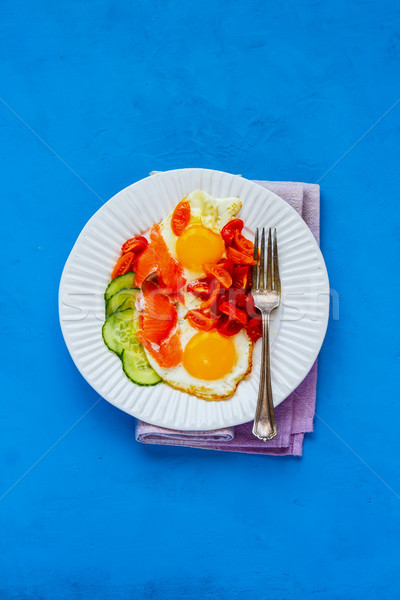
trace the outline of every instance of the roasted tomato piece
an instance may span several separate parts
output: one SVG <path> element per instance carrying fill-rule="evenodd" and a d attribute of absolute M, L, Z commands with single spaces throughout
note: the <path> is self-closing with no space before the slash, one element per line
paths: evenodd
<path fill-rule="evenodd" d="M 237 289 L 232 287 L 220 294 L 217 301 L 217 306 L 218 310 L 223 302 L 229 302 L 241 309 L 245 310 L 245 305 L 247 296 L 243 290 Z"/>
<path fill-rule="evenodd" d="M 148 240 L 142 236 L 135 236 L 124 243 L 121 248 L 122 253 L 124 254 L 128 252 L 133 252 L 137 254 L 141 253 L 143 251 L 147 248 L 148 244 Z"/>
<path fill-rule="evenodd" d="M 243 254 L 248 254 L 253 255 L 254 250 L 254 246 L 253 242 L 252 242 L 246 238 L 237 230 L 236 229 L 234 236 L 234 247 L 241 252 L 245 253 Z"/>
<path fill-rule="evenodd" d="M 132 267 L 135 256 L 134 252 L 128 252 L 120 257 L 117 262 L 112 272 L 111 279 L 113 279 L 128 272 L 132 270 Z"/>
<path fill-rule="evenodd" d="M 244 253 L 232 247 L 227 247 L 227 257 L 232 260 L 235 265 L 254 265 L 258 262 L 254 260 L 252 256 Z"/>
<path fill-rule="evenodd" d="M 260 316 L 260 312 L 256 308 L 254 302 L 253 296 L 249 293 L 246 298 L 245 304 L 245 308 L 249 318 L 258 317 Z"/>
<path fill-rule="evenodd" d="M 209 331 L 215 326 L 217 321 L 216 317 L 209 315 L 204 314 L 201 310 L 194 309 L 189 311 L 188 311 L 185 317 L 193 328 L 198 329 L 204 331 Z"/>
<path fill-rule="evenodd" d="M 171 222 L 171 227 L 173 232 L 176 236 L 180 236 L 183 232 L 189 223 L 191 214 L 190 203 L 185 200 L 181 200 L 176 207 L 173 212 Z"/>
<path fill-rule="evenodd" d="M 234 239 L 235 231 L 239 231 L 239 234 L 242 230 L 244 225 L 243 220 L 237 218 L 230 221 L 222 228 L 221 233 L 223 239 L 226 245 L 231 245 Z"/>
<path fill-rule="evenodd" d="M 208 309 L 216 302 L 220 292 L 221 286 L 220 287 L 220 282 L 216 279 L 215 279 L 211 282 L 210 287 L 210 295 L 208 299 L 202 302 L 201 306 L 199 307 L 203 310 Z"/>
<path fill-rule="evenodd" d="M 261 336 L 262 338 L 262 320 L 260 316 L 253 318 L 249 320 L 246 327 L 247 333 L 252 342 L 256 342 Z"/>
<path fill-rule="evenodd" d="M 219 266 L 223 268 L 232 276 L 233 271 L 234 267 L 232 260 L 226 258 L 222 258 L 224 259 L 219 260 L 217 264 Z"/>
<path fill-rule="evenodd" d="M 228 290 L 221 289 L 219 295 L 217 299 L 217 302 L 215 306 L 219 312 L 219 308 L 223 302 L 229 301 L 229 300 L 231 296 L 232 288 Z"/>
<path fill-rule="evenodd" d="M 218 318 L 217 328 L 218 332 L 222 335 L 228 336 L 232 336 L 238 333 L 243 327 L 243 326 L 238 320 L 230 319 L 227 315 L 223 314 Z"/>
<path fill-rule="evenodd" d="M 239 321 L 244 327 L 248 320 L 247 313 L 242 310 L 236 306 L 235 306 L 233 302 L 224 302 L 220 305 L 219 310 L 220 312 L 226 315 L 230 318 Z"/>
<path fill-rule="evenodd" d="M 208 276 L 216 278 L 220 282 L 221 286 L 227 289 L 232 286 L 232 278 L 228 271 L 222 267 L 216 264 L 203 264 L 203 269 Z"/>
<path fill-rule="evenodd" d="M 210 287 L 210 282 L 208 278 L 201 278 L 203 279 L 192 280 L 187 286 L 187 291 L 198 297 L 203 300 L 207 300 L 211 294 Z"/>
<path fill-rule="evenodd" d="M 248 291 L 247 290 L 251 288 L 252 278 L 251 267 L 246 265 L 241 266 L 236 266 L 233 268 L 232 279 L 233 283 L 232 284 L 234 288 Z"/>
<path fill-rule="evenodd" d="M 224 301 L 228 300 L 228 295 L 229 290 L 225 290 L 225 289 L 220 287 L 218 294 L 215 294 L 214 298 L 211 304 L 207 307 L 206 307 L 210 312 L 213 317 L 217 317 L 220 315 L 219 308 L 220 304 Z M 204 310 L 203 306 L 202 307 Z"/>
<path fill-rule="evenodd" d="M 246 301 L 247 297 L 244 291 L 240 290 L 232 290 L 235 292 L 234 295 L 234 299 L 236 306 L 240 309 L 245 310 L 246 308 Z"/>

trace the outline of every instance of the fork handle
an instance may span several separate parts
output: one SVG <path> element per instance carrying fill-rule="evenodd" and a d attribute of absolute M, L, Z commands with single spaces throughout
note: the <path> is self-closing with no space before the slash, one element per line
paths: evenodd
<path fill-rule="evenodd" d="M 266 313 L 262 315 L 262 327 L 263 331 L 262 340 L 262 351 L 261 366 L 259 390 L 255 418 L 253 428 L 253 434 L 262 441 L 268 441 L 274 438 L 277 434 L 277 428 L 274 411 L 271 383 L 270 358 L 269 336 L 270 314 Z"/>

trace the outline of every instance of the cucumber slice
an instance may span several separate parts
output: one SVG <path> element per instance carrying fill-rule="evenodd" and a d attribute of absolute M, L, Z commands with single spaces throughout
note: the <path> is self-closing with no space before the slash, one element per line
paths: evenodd
<path fill-rule="evenodd" d="M 162 381 L 161 377 L 153 370 L 148 361 L 143 347 L 137 339 L 136 334 L 138 328 L 137 311 L 133 308 L 129 308 L 124 310 L 118 310 L 110 315 L 105 322 L 102 329 L 103 339 L 108 348 L 121 358 L 124 372 L 130 380 L 140 385 L 147 386 L 155 385 Z"/>
<path fill-rule="evenodd" d="M 113 352 L 119 356 L 122 362 L 123 371 L 130 380 L 139 385 L 146 386 L 153 386 L 162 381 L 161 377 L 155 372 L 148 362 L 145 352 L 136 335 L 138 328 L 138 313 L 135 304 L 139 289 L 134 287 L 135 275 L 132 271 L 114 279 L 108 286 L 105 293 L 106 309 L 106 320 L 102 328 L 103 339 L 107 347 Z"/>
<path fill-rule="evenodd" d="M 126 288 L 120 290 L 110 297 L 106 304 L 106 318 L 117 310 L 121 311 L 125 309 L 131 308 L 135 308 L 135 304 L 138 293 L 140 288 Z"/>
<path fill-rule="evenodd" d="M 135 310 L 130 308 L 122 311 L 118 311 L 110 315 L 105 322 L 102 329 L 102 333 L 103 339 L 108 348 L 120 356 L 124 348 L 129 348 L 131 338 L 134 336 L 136 340 L 137 322 L 137 314 Z"/>
<path fill-rule="evenodd" d="M 135 276 L 135 272 L 129 272 L 125 274 L 117 277 L 110 282 L 106 289 L 105 294 L 105 300 L 106 302 L 116 293 L 120 290 L 126 288 L 133 288 L 134 284 Z"/>
<path fill-rule="evenodd" d="M 145 354 L 143 347 L 137 340 L 136 336 L 137 345 L 131 344 L 130 350 L 124 349 L 121 356 L 123 370 L 127 377 L 133 382 L 139 385 L 146 386 L 154 386 L 162 381 L 161 377 L 158 375 L 150 365 Z"/>

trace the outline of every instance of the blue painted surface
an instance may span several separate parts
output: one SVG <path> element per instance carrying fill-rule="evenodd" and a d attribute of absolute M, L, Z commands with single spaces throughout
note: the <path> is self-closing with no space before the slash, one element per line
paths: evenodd
<path fill-rule="evenodd" d="M 351 147 L 400 97 L 400 15 L 398 1 L 359 1 L 219 2 L 205 9 L 200 2 L 156 1 L 40 1 L 2 0 L 0 30 L 1 96 L 10 108 L 0 104 L 2 192 L 2 310 L 0 452 L 0 495 L 7 491 L 98 399 L 74 367 L 58 326 L 57 302 L 58 282 L 64 262 L 82 226 L 104 200 L 154 169 L 200 166 L 244 174 L 249 178 L 322 182 L 322 246 L 333 287 L 340 295 L 340 319 L 330 323 L 320 360 L 318 414 L 337 436 L 319 420 L 306 440 L 303 459 L 233 455 L 178 448 L 144 447 L 134 442 L 133 419 L 102 401 L 0 501 L 0 599 L 182 599 L 391 599 L 400 597 L 397 550 L 400 531 L 399 430 L 398 375 L 399 368 L 398 309 L 400 103 L 357 144 Z M 381 287 L 379 312 L 369 288 L 374 281 Z M 327 175 L 323 176 L 349 148 L 349 152 Z"/>

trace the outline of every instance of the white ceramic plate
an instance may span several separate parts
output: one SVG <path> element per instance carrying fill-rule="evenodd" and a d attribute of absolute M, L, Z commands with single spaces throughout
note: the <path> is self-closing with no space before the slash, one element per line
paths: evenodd
<path fill-rule="evenodd" d="M 109 351 L 104 344 L 101 333 L 104 316 L 104 293 L 113 267 L 120 254 L 121 244 L 127 239 L 146 230 L 153 224 L 162 220 L 186 194 L 195 189 L 201 189 L 216 197 L 239 196 L 243 204 L 240 216 L 244 221 L 249 238 L 254 234 L 255 227 L 276 227 L 278 232 L 280 267 L 283 295 L 281 307 L 273 313 L 271 343 L 271 363 L 274 404 L 278 405 L 295 389 L 308 373 L 318 354 L 326 331 L 329 309 L 329 282 L 322 254 L 310 230 L 295 210 L 279 197 L 254 183 L 232 174 L 204 169 L 181 169 L 153 175 L 122 190 L 102 206 L 88 222 L 79 236 L 66 263 L 61 280 L 59 294 L 59 309 L 61 328 L 69 351 L 79 371 L 94 389 L 108 401 L 130 414 L 147 422 L 170 428 L 188 430 L 209 430 L 251 421 L 254 417 L 259 378 L 260 342 L 255 347 L 252 373 L 240 383 L 233 397 L 226 401 L 205 401 L 178 391 L 162 383 L 154 387 L 141 387 L 134 384 L 124 375 L 119 358 Z"/>

